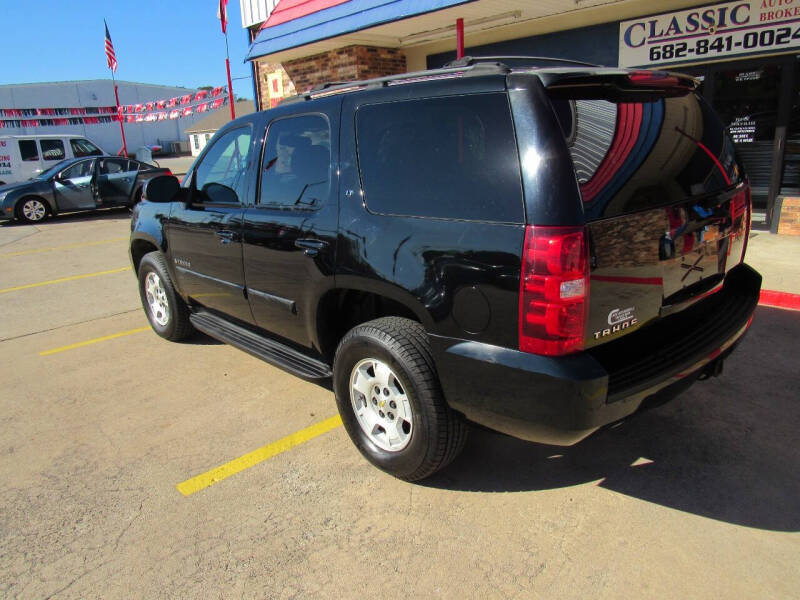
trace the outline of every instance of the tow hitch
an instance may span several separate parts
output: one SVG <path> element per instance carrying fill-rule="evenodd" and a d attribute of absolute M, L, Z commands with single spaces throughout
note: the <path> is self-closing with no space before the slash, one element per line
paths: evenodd
<path fill-rule="evenodd" d="M 724 359 L 720 357 L 709 363 L 703 370 L 699 376 L 697 380 L 702 381 L 708 379 L 712 377 L 717 377 L 721 375 L 723 371 Z"/>

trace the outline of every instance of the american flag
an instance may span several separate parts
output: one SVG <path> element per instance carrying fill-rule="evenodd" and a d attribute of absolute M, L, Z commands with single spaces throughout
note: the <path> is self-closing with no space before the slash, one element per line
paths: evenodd
<path fill-rule="evenodd" d="M 219 0 L 219 4 L 217 14 L 217 18 L 219 18 L 221 22 L 221 27 L 224 34 L 226 33 L 226 28 L 228 20 L 227 17 L 227 6 L 228 0 Z"/>
<path fill-rule="evenodd" d="M 112 42 L 109 31 L 107 25 L 104 20 L 105 28 L 105 51 L 107 58 L 107 63 L 109 68 L 114 72 L 117 70 L 117 62 Z"/>

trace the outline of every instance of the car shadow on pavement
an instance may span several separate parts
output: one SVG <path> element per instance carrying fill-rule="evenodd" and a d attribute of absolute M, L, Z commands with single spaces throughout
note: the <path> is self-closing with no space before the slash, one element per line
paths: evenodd
<path fill-rule="evenodd" d="M 726 362 L 723 377 L 698 383 L 671 402 L 614 427 L 601 431 L 572 447 L 560 447 L 526 442 L 474 427 L 463 453 L 452 465 L 420 485 L 464 491 L 513 492 L 544 490 L 589 484 L 682 511 L 735 524 L 776 531 L 800 531 L 800 446 L 797 442 L 797 430 L 800 425 L 800 376 L 797 369 L 797 341 L 800 337 L 800 313 L 759 306 L 751 330 L 733 355 Z"/>
<path fill-rule="evenodd" d="M 200 331 L 194 331 L 192 334 L 185 338 L 174 343 L 192 345 L 204 346 L 217 345 L 224 345 L 224 343 Z"/>

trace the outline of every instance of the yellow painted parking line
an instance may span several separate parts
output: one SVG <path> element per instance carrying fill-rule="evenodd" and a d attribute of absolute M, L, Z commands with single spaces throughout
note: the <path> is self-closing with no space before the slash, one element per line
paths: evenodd
<path fill-rule="evenodd" d="M 101 337 L 95 338 L 56 348 L 40 352 L 39 356 L 46 356 L 86 346 L 102 342 L 109 340 L 126 336 L 150 330 L 151 328 L 148 326 L 117 333 Z"/>
<path fill-rule="evenodd" d="M 294 433 L 233 460 L 227 463 L 185 481 L 176 486 L 179 492 L 185 496 L 189 496 L 233 475 L 330 431 L 342 425 L 341 417 L 337 415 Z"/>
<path fill-rule="evenodd" d="M 64 245 L 60 246 L 50 247 L 0 254 L 0 258 L 7 258 L 63 250 L 85 247 L 88 247 L 125 241 L 129 239 L 128 235 L 123 237 L 87 242 Z"/>
<path fill-rule="evenodd" d="M 66 277 L 47 281 L 0 289 L 0 294 L 26 289 L 49 285 L 87 278 L 123 272 L 131 269 L 131 267 L 123 267 L 115 269 Z"/>

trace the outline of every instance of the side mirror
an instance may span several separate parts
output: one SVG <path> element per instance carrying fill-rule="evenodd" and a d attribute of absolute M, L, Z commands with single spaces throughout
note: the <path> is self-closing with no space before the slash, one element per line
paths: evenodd
<path fill-rule="evenodd" d="M 176 177 L 169 175 L 162 175 L 153 178 L 146 182 L 143 189 L 143 198 L 151 202 L 162 203 L 167 203 L 178 199 L 180 189 L 180 183 Z"/>

